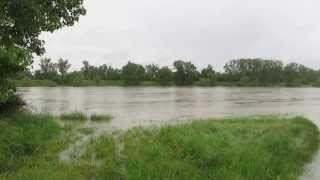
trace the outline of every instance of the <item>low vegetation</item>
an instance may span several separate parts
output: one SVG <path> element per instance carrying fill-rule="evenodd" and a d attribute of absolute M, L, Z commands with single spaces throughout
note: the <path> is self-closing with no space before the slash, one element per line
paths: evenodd
<path fill-rule="evenodd" d="M 111 115 L 107 114 L 92 114 L 90 117 L 91 121 L 111 121 L 111 120 L 113 117 Z"/>
<path fill-rule="evenodd" d="M 118 132 L 112 135 L 107 135 L 94 139 L 87 145 L 85 153 L 74 163 L 64 163 L 59 160 L 59 154 L 71 144 L 70 134 L 72 127 L 62 128 L 56 123 L 54 117 L 48 115 L 19 112 L 14 114 L 4 114 L 0 116 L 0 179 L 107 179 L 224 179 L 237 180 L 274 179 L 296 179 L 302 173 L 303 167 L 311 158 L 318 148 L 319 144 L 319 133 L 317 127 L 306 119 L 299 117 L 289 119 L 272 117 L 237 118 L 218 120 L 214 119 L 197 121 L 187 124 L 183 124 L 158 128 L 136 128 L 123 132 Z M 90 134 L 92 130 L 83 130 L 83 134 Z"/>
<path fill-rule="evenodd" d="M 58 125 L 54 120 L 52 116 L 41 114 L 33 114 L 26 112 L 18 112 L 14 113 L 6 114 L 1 114 L 0 117 L 0 174 L 5 173 L 10 173 L 15 172 L 29 163 L 28 161 L 33 159 L 30 157 L 36 157 L 46 149 L 50 141 L 56 139 L 60 133 L 60 129 Z"/>
<path fill-rule="evenodd" d="M 53 116 L 41 114 L 35 114 L 27 112 L 16 112 L 13 114 L 0 114 L 0 179 L 9 180 L 23 179 L 38 180 L 40 179 L 53 180 L 59 179 L 64 180 L 73 180 L 84 179 L 89 176 L 90 165 L 86 163 L 82 163 L 78 165 L 72 164 L 67 164 L 60 161 L 59 156 L 62 151 L 68 148 L 73 141 L 72 132 L 73 134 L 73 127 L 69 126 L 65 128 L 60 127 L 56 120 Z"/>
<path fill-rule="evenodd" d="M 257 118 L 238 118 L 232 119 L 199 121 L 188 124 L 158 128 L 148 128 L 150 129 L 136 128 L 128 131 L 121 137 L 114 138 L 107 136 L 94 141 L 88 149 L 96 153 L 96 158 L 102 160 L 102 165 L 96 169 L 95 176 L 98 179 L 231 179 L 229 180 L 240 179 L 246 180 L 267 179 L 296 179 L 303 172 L 303 167 L 311 158 L 318 148 L 319 144 L 319 133 L 317 127 L 306 119 L 300 117 L 289 119 L 270 117 L 261 117 Z M 119 151 L 119 143 L 123 143 L 124 149 Z"/>
<path fill-rule="evenodd" d="M 84 121 L 88 119 L 87 115 L 81 112 L 79 112 L 75 111 L 77 112 L 65 113 L 61 114 L 60 117 L 61 120 L 73 120 Z"/>

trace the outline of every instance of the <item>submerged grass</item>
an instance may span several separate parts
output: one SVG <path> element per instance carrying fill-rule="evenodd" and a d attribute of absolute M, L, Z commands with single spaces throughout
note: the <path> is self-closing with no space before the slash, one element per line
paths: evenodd
<path fill-rule="evenodd" d="M 64 113 L 60 115 L 60 119 L 65 120 L 73 120 L 84 121 L 88 119 L 88 118 L 84 113 L 80 112 L 75 111 L 77 112 L 65 113 Z"/>
<path fill-rule="evenodd" d="M 86 179 L 86 177 L 90 177 L 88 170 L 90 166 L 86 163 L 72 164 L 67 164 L 63 163 L 59 160 L 59 156 L 62 151 L 68 148 L 73 139 L 72 135 L 73 129 L 71 126 L 64 128 L 60 127 L 56 120 L 53 116 L 41 114 L 37 114 L 26 112 L 14 112 L 16 113 L 4 114 L 0 114 L 0 179 L 9 180 L 23 179 L 34 180 L 41 180 L 39 179 L 54 180 L 58 179 L 65 180 L 71 180 Z"/>
<path fill-rule="evenodd" d="M 81 134 L 88 135 L 93 134 L 94 133 L 94 129 L 90 128 L 80 128 L 82 129 L 78 129 L 78 130 Z"/>
<path fill-rule="evenodd" d="M 119 151 L 114 144 L 118 141 L 109 137 L 105 137 L 96 142 L 94 146 L 99 159 L 103 161 L 102 165 L 97 170 L 97 179 L 225 179 L 229 180 L 284 179 L 296 179 L 302 173 L 304 164 L 311 160 L 311 158 L 318 148 L 319 144 L 319 133 L 317 127 L 312 123 L 304 118 L 298 117 L 290 119 L 286 119 L 273 117 L 262 117 L 258 118 L 240 118 L 232 119 L 199 121 L 188 124 L 158 128 L 151 128 L 147 129 L 137 128 L 130 130 L 123 135 L 123 142 L 124 148 L 117 157 Z"/>
<path fill-rule="evenodd" d="M 88 144 L 85 154 L 74 164 L 66 164 L 59 161 L 59 153 L 68 147 L 71 141 L 70 133 L 73 127 L 62 128 L 57 124 L 53 116 L 21 112 L 13 114 L 0 115 L 0 179 L 28 179 L 32 180 L 45 179 L 53 180 L 58 179 L 66 180 L 91 179 L 128 179 L 132 180 L 139 179 L 202 179 L 250 180 L 263 179 L 296 179 L 319 146 L 319 133 L 317 127 L 306 119 L 299 117 L 289 119 L 273 117 L 241 118 L 197 121 L 187 124 L 157 128 L 136 128 L 123 132 L 94 139 Z M 83 133 L 91 133 L 85 129 Z"/>
<path fill-rule="evenodd" d="M 90 117 L 91 121 L 111 121 L 111 120 L 113 117 L 111 115 L 107 114 L 92 114 Z"/>

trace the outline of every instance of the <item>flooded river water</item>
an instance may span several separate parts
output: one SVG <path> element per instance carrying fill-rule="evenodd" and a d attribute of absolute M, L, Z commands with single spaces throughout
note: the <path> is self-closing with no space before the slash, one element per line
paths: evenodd
<path fill-rule="evenodd" d="M 216 88 L 186 88 L 136 87 L 131 88 L 115 87 L 83 87 L 79 88 L 69 87 L 60 87 L 48 88 L 44 87 L 34 88 L 21 88 L 20 90 L 30 109 L 41 112 L 48 112 L 56 114 L 73 111 L 82 111 L 86 113 L 98 113 L 111 114 L 114 118 L 111 124 L 117 128 L 125 128 L 152 123 L 159 123 L 171 121 L 179 121 L 187 119 L 215 117 L 258 115 L 279 114 L 302 115 L 311 119 L 318 125 L 320 125 L 320 89 L 314 88 L 224 88 L 220 87 Z"/>

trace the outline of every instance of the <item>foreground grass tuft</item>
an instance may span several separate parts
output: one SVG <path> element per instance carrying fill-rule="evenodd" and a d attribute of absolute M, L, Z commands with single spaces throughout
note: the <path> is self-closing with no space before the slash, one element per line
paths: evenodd
<path fill-rule="evenodd" d="M 25 165 L 29 157 L 35 156 L 43 150 L 47 145 L 49 141 L 57 137 L 60 132 L 60 128 L 52 116 L 40 114 L 33 114 L 26 112 L 16 112 L 11 114 L 4 114 L 0 115 L 0 173 L 16 171 L 17 170 Z"/>
<path fill-rule="evenodd" d="M 88 118 L 84 113 L 80 112 L 73 112 L 71 113 L 65 113 L 60 115 L 60 119 L 65 120 L 75 120 L 84 121 L 88 119 Z"/>
<path fill-rule="evenodd" d="M 111 119 L 114 118 L 110 115 L 108 114 L 102 115 L 104 114 L 92 114 L 90 117 L 91 121 L 111 121 Z"/>
<path fill-rule="evenodd" d="M 72 133 L 73 131 L 72 127 L 65 129 L 60 127 L 54 116 L 24 112 L 14 112 L 16 113 L 4 114 L 0 114 L 0 179 L 9 180 L 23 179 L 32 180 L 39 180 L 43 179 L 50 180 L 69 180 L 88 179 L 90 176 L 90 163 L 66 164 L 59 160 L 59 156 L 61 152 L 69 147 L 70 143 L 73 143 Z"/>
<path fill-rule="evenodd" d="M 190 124 L 147 129 L 137 128 L 130 130 L 123 135 L 123 140 L 111 139 L 108 136 L 96 142 L 96 151 L 103 162 L 101 167 L 97 169 L 97 179 L 201 179 L 253 180 L 260 179 L 296 179 L 302 173 L 304 165 L 311 160 L 312 156 L 318 148 L 319 144 L 319 133 L 317 127 L 309 121 L 300 117 L 290 119 L 286 119 L 273 117 L 261 117 L 259 118 L 241 118 L 218 120 L 197 121 Z M 124 149 L 119 152 L 114 142 L 123 143 Z M 104 151 L 99 148 L 104 146 Z"/>

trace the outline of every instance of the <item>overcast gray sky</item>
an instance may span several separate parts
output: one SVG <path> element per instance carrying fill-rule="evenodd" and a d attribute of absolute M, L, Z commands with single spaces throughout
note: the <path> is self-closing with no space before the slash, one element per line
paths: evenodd
<path fill-rule="evenodd" d="M 190 60 L 201 68 L 211 63 L 217 69 L 221 70 L 225 62 L 231 59 L 253 57 L 280 59 L 286 62 L 295 61 L 316 69 L 320 68 L 320 55 L 319 51 L 320 45 L 320 0 L 314 0 L 177 0 L 85 0 L 85 6 L 87 10 L 87 15 L 82 17 L 79 23 L 70 28 L 65 28 L 52 34 L 46 33 L 41 36 L 46 42 L 47 57 L 55 59 L 62 57 L 70 60 L 74 69 L 80 68 L 83 60 L 89 60 L 93 65 L 108 64 L 119 67 L 129 60 L 142 64 L 155 63 L 162 65 L 171 65 L 173 61 L 178 59 Z"/>

